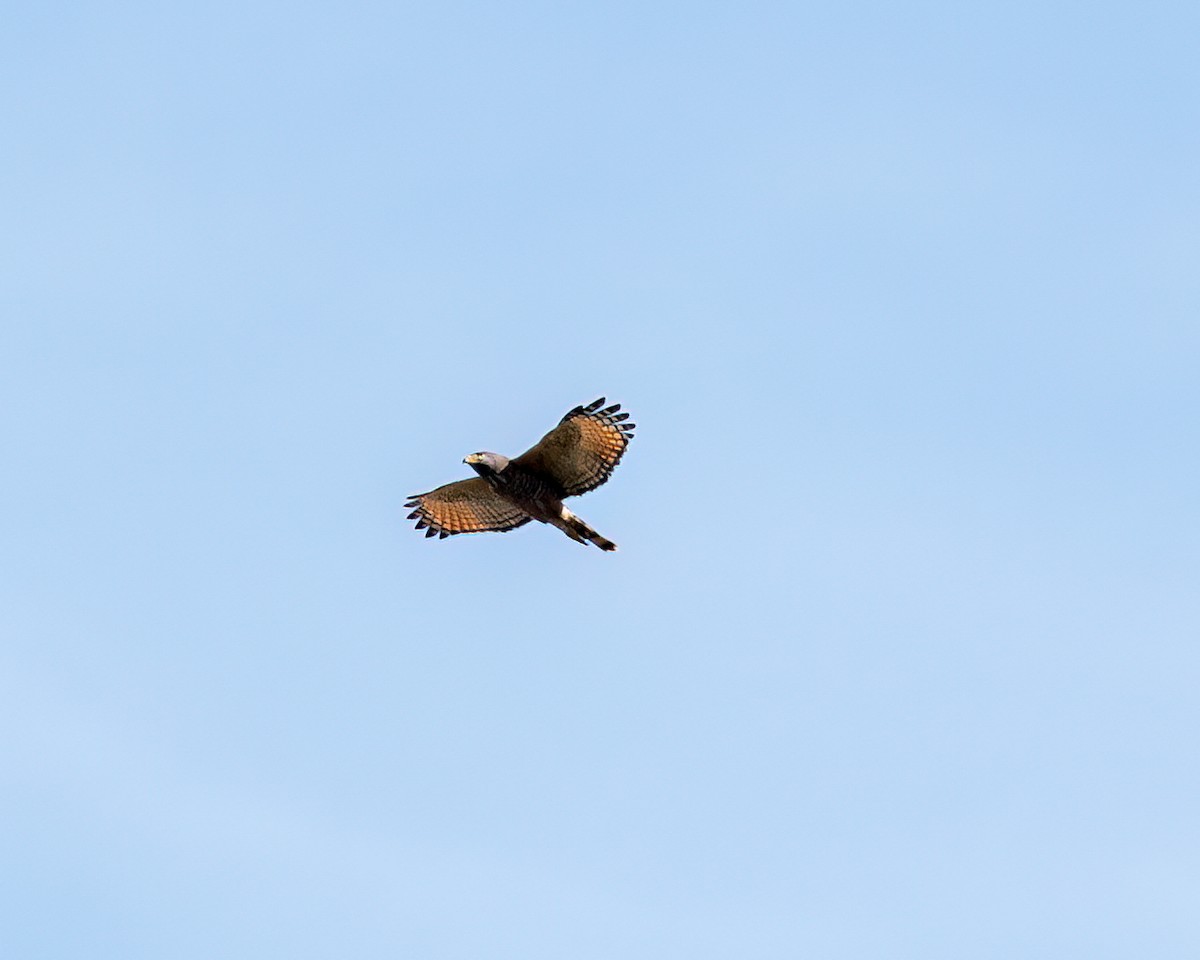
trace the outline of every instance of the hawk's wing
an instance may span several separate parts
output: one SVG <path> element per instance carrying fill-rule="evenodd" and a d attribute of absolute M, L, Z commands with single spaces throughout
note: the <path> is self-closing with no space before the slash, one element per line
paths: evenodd
<path fill-rule="evenodd" d="M 536 445 L 512 462 L 554 480 L 561 487 L 564 496 L 580 495 L 594 489 L 607 480 L 621 459 L 630 441 L 635 424 L 626 422 L 629 413 L 619 413 L 620 403 L 601 409 L 605 401 L 603 397 L 584 407 L 579 405 L 566 414 L 557 426 L 543 437 Z"/>
<path fill-rule="evenodd" d="M 427 493 L 411 497 L 404 506 L 414 508 L 407 519 L 417 519 L 416 529 L 428 528 L 426 537 L 438 535 L 443 538 L 456 534 L 492 531 L 505 532 L 529 522 L 532 518 L 520 509 L 498 495 L 483 478 L 472 478 L 443 485 Z"/>

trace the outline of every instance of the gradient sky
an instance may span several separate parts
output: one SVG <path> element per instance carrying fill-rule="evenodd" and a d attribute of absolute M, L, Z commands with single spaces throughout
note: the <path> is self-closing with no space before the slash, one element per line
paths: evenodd
<path fill-rule="evenodd" d="M 24 959 L 410 958 L 414 960 L 1194 958 L 1200 954 L 1200 605 L 1200 366 L 1200 14 L 1194 3 L 176 4 L 18 4 L 0 36 L 0 245 L 0 639 L 0 954 Z M 503 536 L 426 541 L 404 519 L 404 496 L 468 474 L 460 458 L 478 448 L 520 453 L 571 407 L 604 394 L 633 412 L 638 435 L 611 483 L 571 506 L 622 549 L 604 555 L 537 524 Z"/>

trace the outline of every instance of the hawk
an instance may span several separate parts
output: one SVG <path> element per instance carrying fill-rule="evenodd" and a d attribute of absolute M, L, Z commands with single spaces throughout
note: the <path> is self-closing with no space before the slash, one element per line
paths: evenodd
<path fill-rule="evenodd" d="M 462 461 L 472 467 L 479 477 L 453 482 L 410 498 L 404 506 L 413 509 L 407 519 L 417 519 L 416 529 L 426 529 L 426 537 L 483 532 L 506 532 L 534 520 L 552 525 L 580 544 L 592 543 L 604 551 L 616 551 L 616 544 L 600 535 L 563 505 L 563 498 L 584 494 L 604 484 L 620 461 L 632 437 L 635 424 L 626 422 L 630 414 L 620 412 L 620 403 L 605 407 L 603 397 L 586 406 L 576 406 L 532 448 L 514 459 L 490 452 L 471 453 Z"/>

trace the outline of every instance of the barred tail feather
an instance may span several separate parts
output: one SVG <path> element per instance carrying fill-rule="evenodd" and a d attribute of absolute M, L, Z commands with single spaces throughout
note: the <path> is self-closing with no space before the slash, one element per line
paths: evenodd
<path fill-rule="evenodd" d="M 617 545 L 601 535 L 568 509 L 563 506 L 562 513 L 562 518 L 564 522 L 564 532 L 580 542 L 590 541 L 603 551 L 617 551 Z"/>
<path fill-rule="evenodd" d="M 615 543 L 605 538 L 593 530 L 589 530 L 587 536 L 597 547 L 604 551 L 612 552 L 618 549 Z"/>

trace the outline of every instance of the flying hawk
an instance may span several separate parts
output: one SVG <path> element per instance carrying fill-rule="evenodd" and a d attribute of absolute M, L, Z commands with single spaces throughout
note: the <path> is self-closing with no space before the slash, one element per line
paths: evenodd
<path fill-rule="evenodd" d="M 513 459 L 489 451 L 470 454 L 463 461 L 474 469 L 478 477 L 450 483 L 410 498 L 404 507 L 413 509 L 407 519 L 417 519 L 416 529 L 426 529 L 426 537 L 483 532 L 506 532 L 534 520 L 550 524 L 580 543 L 591 542 L 604 551 L 616 551 L 616 544 L 603 537 L 563 505 L 563 498 L 584 494 L 605 483 L 625 453 L 636 424 L 626 422 L 629 414 L 620 412 L 620 403 L 605 407 L 603 397 L 588 405 L 575 407 L 531 449 Z"/>

